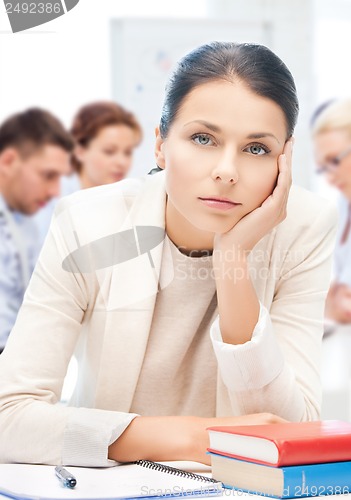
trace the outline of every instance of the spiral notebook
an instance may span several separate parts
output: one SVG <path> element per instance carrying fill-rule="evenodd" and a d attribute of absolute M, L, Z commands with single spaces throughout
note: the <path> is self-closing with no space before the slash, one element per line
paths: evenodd
<path fill-rule="evenodd" d="M 134 499 L 146 498 L 151 499 L 191 496 L 196 497 L 207 497 L 221 494 L 223 485 L 209 477 L 189 471 L 178 468 L 168 464 L 142 460 L 131 464 L 126 464 L 108 468 L 65 467 L 69 472 L 73 474 L 77 481 L 76 487 L 72 489 L 63 486 L 55 475 L 54 466 L 22 464 L 0 464 L 0 495 L 18 500 L 101 500 Z"/>

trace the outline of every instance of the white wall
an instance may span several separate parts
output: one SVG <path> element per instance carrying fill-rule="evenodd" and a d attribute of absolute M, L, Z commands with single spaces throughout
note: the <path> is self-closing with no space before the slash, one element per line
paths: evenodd
<path fill-rule="evenodd" d="M 13 34 L 3 7 L 0 6 L 0 121 L 13 112 L 32 105 L 40 105 L 48 108 L 59 115 L 65 123 L 69 124 L 73 114 L 80 105 L 89 101 L 102 98 L 111 98 L 110 38 L 109 23 L 111 17 L 138 15 L 144 17 L 168 16 L 170 3 L 158 0 L 131 0 L 127 2 L 119 0 L 81 0 L 77 6 L 65 15 L 51 22 L 28 31 Z M 178 0 L 172 4 L 172 14 L 179 17 L 183 15 L 201 17 L 207 15 L 207 0 Z"/>

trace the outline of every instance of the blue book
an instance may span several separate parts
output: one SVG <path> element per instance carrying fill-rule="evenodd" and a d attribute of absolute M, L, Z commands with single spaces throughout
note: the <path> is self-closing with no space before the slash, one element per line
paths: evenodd
<path fill-rule="evenodd" d="M 211 453 L 212 469 L 212 477 L 221 482 L 225 488 L 230 488 L 255 494 L 279 498 L 294 498 L 341 494 L 349 494 L 351 490 L 351 461 L 277 467 L 235 459 L 230 457 Z"/>

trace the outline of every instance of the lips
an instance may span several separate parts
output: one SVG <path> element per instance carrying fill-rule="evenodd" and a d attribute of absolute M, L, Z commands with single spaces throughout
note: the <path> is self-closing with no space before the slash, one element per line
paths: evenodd
<path fill-rule="evenodd" d="M 112 178 L 116 181 L 122 180 L 125 176 L 126 175 L 122 172 L 111 173 Z"/>
<path fill-rule="evenodd" d="M 236 202 L 227 198 L 217 197 L 199 197 L 199 199 L 202 203 L 211 208 L 223 210 L 228 210 L 232 209 L 241 205 L 241 203 Z"/>

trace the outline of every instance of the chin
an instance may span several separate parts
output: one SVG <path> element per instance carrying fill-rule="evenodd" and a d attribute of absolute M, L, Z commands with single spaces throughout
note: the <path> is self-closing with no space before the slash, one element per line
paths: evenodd
<path fill-rule="evenodd" d="M 190 221 L 194 227 L 199 230 L 209 233 L 213 234 L 218 233 L 223 234 L 229 232 L 237 223 L 241 219 L 223 221 L 223 220 L 218 221 L 218 219 L 214 221 L 208 221 L 206 222 L 202 221 L 198 224 Z"/>
<path fill-rule="evenodd" d="M 26 207 L 28 208 L 25 208 L 21 207 L 19 210 L 19 212 L 27 216 L 32 216 L 36 214 L 40 209 L 38 208 L 34 209 Z"/>

